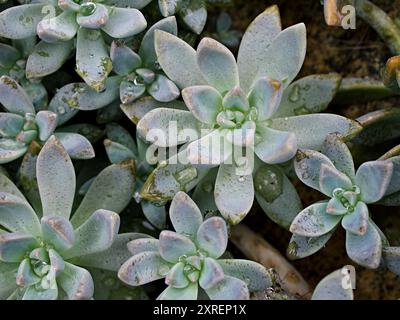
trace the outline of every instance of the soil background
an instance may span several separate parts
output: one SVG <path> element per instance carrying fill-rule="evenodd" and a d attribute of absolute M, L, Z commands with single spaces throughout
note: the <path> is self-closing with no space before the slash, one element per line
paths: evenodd
<path fill-rule="evenodd" d="M 277 1 L 243 0 L 235 0 L 233 6 L 226 9 L 233 21 L 233 29 L 244 32 L 246 28 L 254 18 L 270 5 L 275 4 L 279 6 L 282 20 L 283 28 L 303 21 L 307 28 L 307 53 L 304 65 L 300 73 L 299 77 L 312 74 L 336 72 L 345 77 L 367 77 L 379 80 L 382 68 L 387 60 L 391 55 L 385 44 L 372 29 L 358 17 L 356 30 L 346 30 L 336 27 L 329 27 L 324 23 L 323 8 L 318 0 L 285 0 Z M 345 249 L 345 234 L 342 228 L 338 228 L 334 235 L 323 249 L 310 257 L 291 262 L 313 287 L 327 274 L 346 265 L 355 265 L 357 273 L 357 287 L 355 291 L 355 299 L 400 299 L 400 278 L 383 268 L 373 271 L 357 266 L 347 257 Z M 290 239 L 290 233 L 270 221 L 259 207 L 255 205 L 252 211 L 244 221 L 248 225 L 284 254 Z M 384 232 L 392 245 L 400 245 L 400 208 L 371 206 L 370 211 L 373 219 Z M 400 106 L 400 98 L 393 98 L 382 101 L 371 102 L 361 105 L 351 105 L 343 107 L 332 105 L 328 111 L 354 118 L 374 110 L 396 107 Z M 393 18 L 400 17 L 400 0 L 376 0 L 372 1 L 385 11 Z M 296 183 L 296 187 L 301 196 L 304 206 L 321 199 L 321 195 L 300 183 Z M 221 10 L 217 8 L 210 13 L 215 16 Z"/>

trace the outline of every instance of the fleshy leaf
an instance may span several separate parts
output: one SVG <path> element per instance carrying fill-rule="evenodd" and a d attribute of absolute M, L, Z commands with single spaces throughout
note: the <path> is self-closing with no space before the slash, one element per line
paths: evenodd
<path fill-rule="evenodd" d="M 337 188 L 341 188 L 345 190 L 349 190 L 352 186 L 352 182 L 349 177 L 344 174 L 331 165 L 322 163 L 320 169 L 319 179 L 320 185 L 319 191 L 320 189 L 326 196 L 333 197 L 333 191 Z"/>
<path fill-rule="evenodd" d="M 225 276 L 224 280 L 220 281 L 217 285 L 207 290 L 206 291 L 207 295 L 209 296 L 211 300 L 249 300 L 249 291 L 247 286 L 245 282 L 239 279 L 229 276 Z"/>
<path fill-rule="evenodd" d="M 193 283 L 186 287 L 187 288 L 179 289 L 175 288 L 171 286 L 167 287 L 158 297 L 157 300 L 196 300 L 198 295 L 198 285 L 197 283 Z"/>
<path fill-rule="evenodd" d="M 175 232 L 165 230 L 160 233 L 159 242 L 159 250 L 161 257 L 165 260 L 169 262 L 174 263 L 178 262 L 179 258 L 182 256 L 188 256 L 196 254 L 196 247 L 194 243 L 187 237 L 183 235 L 179 234 Z"/>
<path fill-rule="evenodd" d="M 52 135 L 43 147 L 38 156 L 36 170 L 39 190 L 41 198 L 43 210 L 43 215 L 56 216 L 62 216 L 68 219 L 71 213 L 75 191 L 75 184 L 76 184 L 74 167 L 71 160 L 66 151 L 58 139 Z"/>
<path fill-rule="evenodd" d="M 286 87 L 291 83 L 301 69 L 306 53 L 306 29 L 304 23 L 299 23 L 284 30 L 277 35 L 265 52 L 263 52 L 261 58 L 257 57 L 259 60 L 259 67 L 255 77 L 255 79 L 266 76 L 279 81 Z"/>
<path fill-rule="evenodd" d="M 174 100 L 178 98 L 180 94 L 180 91 L 178 87 L 170 80 L 166 77 L 162 75 L 157 75 L 155 80 L 150 86 L 148 89 L 148 93 L 156 100 L 162 102 L 169 102 Z"/>
<path fill-rule="evenodd" d="M 349 231 L 346 232 L 346 250 L 349 257 L 354 261 L 360 265 L 369 268 L 374 269 L 378 267 L 380 263 L 381 259 L 382 247 L 382 242 L 381 237 L 378 231 L 372 223 L 368 223 L 367 231 L 364 235 L 360 236 L 353 233 Z"/>
<path fill-rule="evenodd" d="M 343 286 L 343 280 L 344 278 L 343 269 L 335 271 L 322 279 L 318 284 L 314 291 L 311 300 L 353 300 L 353 291 L 351 287 L 346 289 Z"/>
<path fill-rule="evenodd" d="M 298 259 L 304 258 L 310 256 L 318 251 L 325 246 L 325 245 L 331 237 L 335 229 L 321 236 L 317 237 L 308 237 L 302 236 L 295 234 L 293 234 L 290 240 L 287 250 L 287 254 L 288 258 L 293 260 Z"/>
<path fill-rule="evenodd" d="M 342 226 L 348 231 L 360 236 L 364 235 L 367 230 L 368 225 L 369 213 L 367 205 L 363 201 L 359 201 L 353 212 L 348 214 L 343 217 L 342 222 Z"/>
<path fill-rule="evenodd" d="M 104 251 L 110 248 L 119 230 L 120 220 L 118 214 L 107 210 L 99 209 L 94 212 L 86 221 L 75 230 L 75 242 L 73 247 L 63 253 L 63 257 L 67 259 L 74 258 L 74 257 L 87 255 Z"/>
<path fill-rule="evenodd" d="M 158 252 L 159 250 L 159 241 L 158 239 L 150 238 L 139 238 L 131 241 L 127 244 L 127 247 L 130 253 L 134 256 L 143 252 Z"/>
<path fill-rule="evenodd" d="M 280 104 L 279 109 L 275 115 L 275 117 L 282 117 L 306 114 L 317 113 L 325 110 L 335 95 L 339 87 L 341 80 L 340 74 L 331 74 L 311 75 L 300 79 L 294 82 L 285 90 Z"/>
<path fill-rule="evenodd" d="M 294 165 L 295 170 L 298 177 L 303 183 L 312 188 L 316 190 L 320 190 L 320 178 L 321 168 L 322 164 L 335 168 L 331 160 L 321 153 L 311 150 L 298 150 L 295 158 Z"/>
<path fill-rule="evenodd" d="M 205 82 L 196 61 L 196 52 L 190 45 L 177 37 L 169 33 L 159 30 L 155 30 L 155 47 L 157 55 L 157 60 L 168 77 L 169 78 L 182 89 L 187 87 L 205 84 Z M 175 58 L 179 56 L 179 60 Z"/>
<path fill-rule="evenodd" d="M 69 263 L 65 261 L 65 268 L 63 272 L 57 277 L 57 282 L 65 292 L 67 295 L 69 300 L 87 300 L 92 298 L 94 290 L 94 286 L 92 277 L 88 271 L 84 269 Z"/>
<path fill-rule="evenodd" d="M 215 40 L 208 38 L 203 38 L 200 43 L 197 49 L 197 63 L 203 76 L 211 86 L 217 89 L 221 93 L 231 90 L 234 87 L 239 85 L 239 76 L 236 61 L 232 53 L 224 46 Z"/>
<path fill-rule="evenodd" d="M 296 135 L 298 146 L 301 148 L 305 148 L 315 150 L 320 150 L 327 135 L 331 133 L 340 133 L 346 141 L 350 139 L 360 132 L 361 127 L 357 122 L 335 114 L 312 114 L 310 115 L 306 115 L 272 119 L 271 127 L 278 130 L 291 132 Z"/>
<path fill-rule="evenodd" d="M 297 149 L 297 140 L 295 135 L 291 132 L 287 132 L 279 130 L 272 129 L 266 126 L 258 125 L 256 135 L 261 141 L 255 145 L 255 152 L 260 159 L 264 162 L 268 164 L 277 164 L 285 162 L 293 158 L 296 153 Z"/>
<path fill-rule="evenodd" d="M 326 212 L 327 202 L 323 202 L 321 203 L 316 203 L 306 208 L 298 214 L 292 223 L 290 227 L 290 231 L 295 234 L 302 236 L 311 237 L 316 237 L 321 236 L 327 233 L 331 230 L 338 224 L 341 219 L 341 216 L 334 215 L 330 215 Z"/>
<path fill-rule="evenodd" d="M 165 261 L 163 260 L 158 252 L 142 252 L 132 257 L 123 264 L 119 270 L 118 275 L 119 279 L 128 284 L 132 286 L 137 286 L 141 285 L 160 279 L 164 278 L 168 273 L 170 269 L 170 265 Z"/>
<path fill-rule="evenodd" d="M 197 242 L 200 248 L 208 253 L 209 256 L 213 258 L 218 258 L 225 252 L 227 245 L 228 241 L 228 237 L 226 223 L 222 218 L 218 217 L 211 217 L 203 222 L 200 226 L 197 232 Z"/>
<path fill-rule="evenodd" d="M 288 229 L 296 215 L 303 209 L 300 198 L 294 186 L 279 166 L 263 164 L 254 174 L 254 183 L 255 195 L 258 203 L 270 219 L 286 229 Z"/>
<path fill-rule="evenodd" d="M 186 235 L 192 238 L 196 236 L 198 228 L 199 228 L 203 221 L 203 216 L 196 204 L 185 192 L 179 191 L 174 197 L 171 204 L 170 209 L 169 215 L 173 226 L 176 232 Z"/>
<path fill-rule="evenodd" d="M 135 179 L 134 174 L 134 163 L 130 161 L 116 165 L 112 165 L 106 168 L 96 177 L 78 208 L 71 219 L 72 224 L 76 227 L 86 221 L 93 212 L 99 209 L 107 210 L 119 213 L 124 209 L 131 199 L 133 195 Z M 100 199 L 98 195 L 102 195 Z"/>
<path fill-rule="evenodd" d="M 18 133 L 22 131 L 24 123 L 24 119 L 22 116 L 12 113 L 0 112 L 0 135 L 3 137 L 15 137 L 19 134 Z"/>
<path fill-rule="evenodd" d="M 262 291 L 272 286 L 273 280 L 270 273 L 265 267 L 260 264 L 253 261 L 248 260 L 236 259 L 223 259 L 218 261 L 218 263 L 222 268 L 225 274 L 225 275 L 233 277 L 241 280 L 246 282 L 247 286 L 250 291 Z"/>
<path fill-rule="evenodd" d="M 71 248 L 73 246 L 75 239 L 74 231 L 72 226 L 66 218 L 58 216 L 47 216 L 42 218 L 41 222 L 43 238 L 46 242 L 52 245 L 59 251 L 64 251 Z"/>
<path fill-rule="evenodd" d="M 113 67 L 113 71 L 120 75 L 127 75 L 142 65 L 142 61 L 141 57 L 130 48 L 123 43 L 125 42 L 119 41 L 113 41 L 111 45 L 110 53 L 110 57 L 112 61 Z"/>
<path fill-rule="evenodd" d="M 159 21 L 150 27 L 144 36 L 141 43 L 139 51 L 139 56 L 143 57 L 145 65 L 151 69 L 153 69 L 157 60 L 157 56 L 155 50 L 154 44 L 155 36 L 155 30 L 161 30 L 177 36 L 177 23 L 176 19 L 173 15 L 172 17 L 168 17 Z"/>
<path fill-rule="evenodd" d="M 351 153 L 349 149 L 340 136 L 336 134 L 331 134 L 327 136 L 327 137 L 322 147 L 321 152 L 329 158 L 337 169 L 341 172 L 347 175 L 350 179 L 354 180 L 355 176 L 355 172 L 353 160 Z"/>
<path fill-rule="evenodd" d="M 208 86 L 194 86 L 186 88 L 182 91 L 182 97 L 184 100 L 187 107 L 198 120 L 204 123 L 212 124 L 215 123 L 216 117 L 222 106 L 222 98 L 218 91 L 212 87 Z"/>
<path fill-rule="evenodd" d="M 281 24 L 278 6 L 274 5 L 269 7 L 262 13 L 254 19 L 247 29 L 242 39 L 239 50 L 238 57 L 238 62 L 240 77 L 241 88 L 247 93 L 254 81 L 258 70 L 263 59 L 265 52 L 272 42 L 274 38 L 278 35 L 281 30 Z"/>
<path fill-rule="evenodd" d="M 38 127 L 39 133 L 39 139 L 42 141 L 46 141 L 53 133 L 57 125 L 57 116 L 54 112 L 48 111 L 39 111 L 36 115 L 35 120 Z"/>
<path fill-rule="evenodd" d="M 42 12 L 43 7 L 47 4 L 39 3 L 34 4 L 27 4 L 15 6 L 1 12 L 0 19 L 0 36 L 13 39 L 23 39 L 31 37 L 36 35 L 36 27 L 39 22 L 43 19 L 44 15 Z"/>
<path fill-rule="evenodd" d="M 184 131 L 192 129 L 198 131 L 198 122 L 189 111 L 164 108 L 158 108 L 147 113 L 139 122 L 137 126 L 138 132 L 142 138 L 160 147 L 172 147 L 187 142 L 187 137 Z M 173 134 L 173 139 L 169 142 L 169 131 L 173 127 L 169 122 L 176 122 L 177 136 Z"/>
<path fill-rule="evenodd" d="M 132 255 L 129 251 L 127 247 L 127 243 L 139 237 L 143 237 L 147 235 L 131 233 L 125 233 L 116 235 L 112 245 L 106 250 L 92 254 L 81 256 L 75 257 L 72 261 L 77 264 L 82 266 L 95 268 L 117 272 L 124 262 L 128 260 Z"/>
<path fill-rule="evenodd" d="M 184 269 L 185 265 L 183 262 L 179 262 L 173 266 L 168 274 L 165 279 L 165 283 L 168 285 L 178 289 L 184 288 L 188 286 L 189 285 L 189 281 L 184 273 Z"/>
<path fill-rule="evenodd" d="M 76 133 L 62 132 L 56 132 L 54 135 L 58 138 L 60 142 L 63 146 L 68 154 L 72 159 L 81 159 L 81 160 L 94 158 L 95 154 L 93 147 L 87 138 L 82 135 Z"/>
<path fill-rule="evenodd" d="M 40 235 L 40 226 L 39 221 L 36 214 L 26 201 L 14 195 L 7 193 L 0 192 L 0 225 L 5 228 L 11 231 L 16 232 L 18 231 L 23 232 L 28 232 L 34 235 Z"/>
<path fill-rule="evenodd" d="M 33 51 L 29 56 L 27 60 L 26 71 L 26 75 L 28 79 L 35 78 L 40 78 L 51 74 L 59 70 L 68 58 L 70 54 L 73 49 L 74 44 L 73 40 L 69 41 L 63 41 L 55 43 L 48 43 L 44 41 L 40 41 L 35 47 Z"/>
<path fill-rule="evenodd" d="M 217 177 L 214 194 L 216 204 L 223 217 L 233 224 L 239 223 L 247 214 L 251 209 L 254 199 L 254 188 L 252 175 L 241 175 L 236 173 L 237 167 L 233 165 L 224 164 L 220 166 Z"/>
<path fill-rule="evenodd" d="M 101 29 L 114 38 L 124 38 L 136 35 L 146 29 L 147 25 L 146 19 L 140 11 L 136 9 L 132 8 L 126 8 L 114 7 L 109 10 L 109 15 L 107 24 Z"/>
<path fill-rule="evenodd" d="M 39 245 L 36 238 L 31 235 L 19 232 L 9 233 L 0 234 L 0 261 L 7 262 L 20 262 L 25 256 L 29 252 Z"/>
<path fill-rule="evenodd" d="M 108 55 L 108 51 L 100 31 L 82 28 L 78 30 L 76 50 L 76 71 L 89 86 L 98 92 L 102 91 L 104 89 L 106 80 L 112 69 L 112 65 L 111 60 Z"/>
<path fill-rule="evenodd" d="M 30 98 L 22 87 L 13 79 L 7 76 L 2 76 L 0 79 L 0 102 L 9 112 L 25 116 L 26 113 L 30 113 L 35 114 L 35 110 Z"/>
<path fill-rule="evenodd" d="M 258 112 L 257 113 L 257 120 L 262 121 L 269 119 L 272 115 L 276 116 L 275 114 L 277 110 L 280 105 L 283 91 L 282 86 L 280 82 L 267 77 L 263 77 L 258 79 L 254 84 L 248 97 L 249 101 L 251 107 L 256 107 Z"/>
<path fill-rule="evenodd" d="M 221 281 L 224 279 L 224 272 L 222 268 L 217 261 L 211 258 L 208 257 L 204 259 L 203 268 L 199 279 L 199 283 L 202 288 L 206 290 L 211 288 L 216 285 Z"/>
<path fill-rule="evenodd" d="M 361 190 L 361 199 L 366 203 L 373 203 L 379 200 L 384 196 L 391 179 L 392 174 L 393 170 L 393 164 L 389 161 L 371 161 L 362 164 L 358 169 L 356 175 L 355 181 L 358 186 Z"/>
<path fill-rule="evenodd" d="M 52 43 L 72 40 L 75 36 L 77 32 L 79 25 L 77 24 L 76 13 L 69 11 L 63 11 L 60 15 L 53 17 L 49 18 L 45 18 L 38 23 L 36 31 L 39 38 L 48 43 Z"/>
<path fill-rule="evenodd" d="M 384 247 L 382 251 L 385 264 L 388 269 L 394 273 L 395 273 L 400 276 L 400 247 Z"/>

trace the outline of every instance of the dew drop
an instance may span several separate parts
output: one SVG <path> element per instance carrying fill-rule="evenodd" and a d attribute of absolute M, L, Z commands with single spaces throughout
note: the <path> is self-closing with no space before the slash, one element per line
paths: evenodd
<path fill-rule="evenodd" d="M 299 85 L 294 85 L 289 95 L 289 101 L 294 102 L 295 102 L 299 101 L 300 97 L 300 89 Z"/>

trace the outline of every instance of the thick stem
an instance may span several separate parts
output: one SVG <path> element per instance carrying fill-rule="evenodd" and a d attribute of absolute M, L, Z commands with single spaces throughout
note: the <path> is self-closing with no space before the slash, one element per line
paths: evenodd
<path fill-rule="evenodd" d="M 354 3 L 356 10 L 357 15 L 367 22 L 379 35 L 386 43 L 389 47 L 393 54 L 400 55 L 400 27 L 382 10 L 377 6 L 367 0 L 355 0 Z"/>
<path fill-rule="evenodd" d="M 312 292 L 312 290 L 308 284 L 297 270 L 272 246 L 260 236 L 244 225 L 237 225 L 231 229 L 231 237 L 230 239 L 241 252 L 247 257 L 252 260 L 259 262 L 267 268 L 272 268 L 276 271 L 280 278 L 282 287 L 287 292 L 305 299 L 310 299 Z"/>

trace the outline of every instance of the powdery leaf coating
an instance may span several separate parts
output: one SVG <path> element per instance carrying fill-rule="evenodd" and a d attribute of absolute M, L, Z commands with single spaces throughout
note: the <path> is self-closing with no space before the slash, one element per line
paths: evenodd
<path fill-rule="evenodd" d="M 42 202 L 44 216 L 48 215 L 52 216 L 57 215 L 62 216 L 68 219 L 71 213 L 75 190 L 75 174 L 73 165 L 71 160 L 64 148 L 56 137 L 53 136 L 47 141 L 37 159 L 37 177 L 39 190 Z"/>
<path fill-rule="evenodd" d="M 319 282 L 314 291 L 311 300 L 353 300 L 353 292 L 352 288 L 344 289 L 342 284 L 343 280 L 343 269 L 335 271 L 328 275 Z"/>

